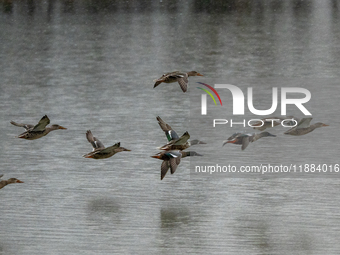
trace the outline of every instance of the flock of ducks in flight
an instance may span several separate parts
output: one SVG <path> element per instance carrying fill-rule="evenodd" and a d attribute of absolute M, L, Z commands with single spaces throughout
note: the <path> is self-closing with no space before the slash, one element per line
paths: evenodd
<path fill-rule="evenodd" d="M 281 122 L 286 122 L 285 126 L 294 126 L 288 130 L 283 134 L 298 136 L 307 134 L 313 131 L 314 129 L 318 128 L 329 125 L 320 122 L 310 125 L 312 118 L 304 118 L 300 120 L 292 116 L 288 116 L 289 119 L 286 119 L 278 117 L 269 117 L 265 118 L 258 122 L 254 123 L 254 129 L 262 131 L 268 128 L 278 126 Z M 263 131 L 265 132 L 248 134 L 244 133 L 235 133 L 227 139 L 228 140 L 223 141 L 223 146 L 228 143 L 239 144 L 237 145 L 242 145 L 241 149 L 243 150 L 250 144 L 248 143 L 254 142 L 263 137 L 276 137 L 276 135 L 271 134 L 267 131 Z M 295 127 L 293 121 L 294 120 L 298 123 Z"/>
<path fill-rule="evenodd" d="M 168 143 L 158 148 L 162 151 L 150 157 L 162 160 L 161 167 L 161 181 L 170 168 L 171 175 L 175 172 L 180 163 L 181 159 L 190 156 L 204 156 L 194 151 L 183 151 L 191 146 L 206 143 L 199 140 L 194 140 L 190 141 L 190 135 L 186 131 L 180 138 L 177 134 L 171 127 L 158 116 L 157 120 L 160 127 L 165 133 Z M 34 125 L 19 123 L 13 121 L 9 122 L 13 125 L 24 128 L 26 131 L 17 137 L 29 140 L 39 139 L 52 131 L 60 129 L 67 129 L 64 127 L 56 124 L 46 127 L 51 123 L 46 114 L 41 119 L 38 124 Z M 101 159 L 108 158 L 119 152 L 130 150 L 120 146 L 120 142 L 106 148 L 89 130 L 85 133 L 88 141 L 93 146 L 93 151 L 82 156 L 86 158 Z M 189 76 L 204 76 L 196 71 L 191 71 L 187 73 L 176 71 L 175 72 L 167 73 L 155 80 L 154 88 L 163 83 L 169 83 L 178 82 L 183 92 L 187 91 Z M 266 132 L 248 134 L 244 133 L 235 133 L 223 142 L 223 146 L 228 143 L 242 145 L 241 149 L 243 150 L 252 142 L 254 142 L 263 137 L 273 137 L 277 136 Z M 304 118 L 300 120 L 293 117 L 289 118 L 297 120 L 297 125 L 286 131 L 284 134 L 298 136 L 312 132 L 314 129 L 329 125 L 320 122 L 310 125 L 312 118 Z M 254 124 L 254 129 L 262 131 L 268 128 L 279 125 L 285 119 L 278 117 L 268 117 Z M 0 180 L 0 189 L 9 184 L 16 183 L 24 183 L 16 178 L 11 178 L 7 180 Z"/>

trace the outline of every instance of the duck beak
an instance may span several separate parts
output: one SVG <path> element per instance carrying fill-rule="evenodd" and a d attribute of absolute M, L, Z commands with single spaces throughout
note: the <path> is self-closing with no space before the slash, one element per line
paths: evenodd
<path fill-rule="evenodd" d="M 197 76 L 205 76 L 199 73 L 197 73 Z"/>
<path fill-rule="evenodd" d="M 324 126 L 328 126 L 330 125 L 324 124 L 322 125 Z"/>
<path fill-rule="evenodd" d="M 131 151 L 131 150 L 124 148 L 124 151 Z"/>
<path fill-rule="evenodd" d="M 68 129 L 66 128 L 61 126 L 60 125 L 58 129 Z"/>
<path fill-rule="evenodd" d="M 93 155 L 85 155 L 82 157 L 87 158 L 93 158 Z"/>
<path fill-rule="evenodd" d="M 23 181 L 17 180 L 16 179 L 16 183 L 25 183 Z"/>
<path fill-rule="evenodd" d="M 160 156 L 158 155 L 154 155 L 152 156 L 149 157 L 160 159 Z"/>
<path fill-rule="evenodd" d="M 19 138 L 23 138 L 24 140 L 25 136 L 24 135 L 20 135 L 20 136 L 17 137 Z"/>

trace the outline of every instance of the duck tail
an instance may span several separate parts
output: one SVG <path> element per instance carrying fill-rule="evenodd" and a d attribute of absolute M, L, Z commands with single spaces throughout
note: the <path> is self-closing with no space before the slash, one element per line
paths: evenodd
<path fill-rule="evenodd" d="M 162 81 L 156 80 L 154 85 L 154 89 L 156 87 L 164 81 Z"/>
<path fill-rule="evenodd" d="M 153 158 L 161 159 L 161 155 L 152 155 L 154 156 L 149 156 Z"/>
<path fill-rule="evenodd" d="M 222 147 L 228 143 L 234 143 L 234 142 L 229 140 L 225 140 L 224 142 L 223 140 L 223 144 Z"/>

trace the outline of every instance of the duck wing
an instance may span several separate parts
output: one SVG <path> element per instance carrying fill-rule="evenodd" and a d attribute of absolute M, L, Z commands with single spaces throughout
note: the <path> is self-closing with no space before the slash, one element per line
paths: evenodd
<path fill-rule="evenodd" d="M 10 121 L 11 124 L 16 126 L 25 128 L 26 131 L 30 130 L 34 128 L 34 125 L 19 123 L 13 122 L 15 121 Z"/>
<path fill-rule="evenodd" d="M 168 160 L 164 160 L 161 165 L 161 180 L 164 178 L 167 172 L 170 167 L 170 164 Z"/>
<path fill-rule="evenodd" d="M 246 147 L 249 145 L 250 139 L 250 137 L 248 136 L 244 136 L 246 137 L 243 137 L 242 141 L 242 145 L 241 149 L 243 150 L 247 148 Z"/>
<path fill-rule="evenodd" d="M 100 149 L 104 149 L 105 147 L 97 138 L 93 136 L 92 132 L 89 129 L 86 133 L 86 137 L 89 142 L 90 142 L 93 147 L 93 150 Z"/>
<path fill-rule="evenodd" d="M 297 124 L 296 128 L 306 128 L 310 126 L 310 121 L 311 123 L 312 118 L 302 118 L 300 122 Z"/>
<path fill-rule="evenodd" d="M 104 153 L 109 153 L 120 147 L 120 142 L 117 143 L 112 146 L 106 148 L 102 150 L 100 151 Z"/>
<path fill-rule="evenodd" d="M 177 79 L 182 78 L 185 76 L 185 73 L 178 71 L 173 71 L 175 72 L 171 72 L 163 75 L 162 77 L 167 77 L 169 79 L 173 80 Z"/>
<path fill-rule="evenodd" d="M 182 153 L 179 151 L 169 151 L 163 154 L 166 155 L 168 159 L 167 161 L 168 167 L 169 168 L 171 169 L 171 174 L 172 174 L 176 171 L 177 167 L 178 166 L 180 162 L 180 158 L 182 157 Z"/>
<path fill-rule="evenodd" d="M 187 78 L 186 80 L 183 76 L 182 78 L 178 78 L 178 82 L 183 92 L 186 92 L 187 91 L 188 83 Z"/>
<path fill-rule="evenodd" d="M 169 142 L 172 140 L 176 140 L 180 138 L 179 137 L 177 133 L 172 129 L 170 125 L 169 125 L 165 122 L 158 116 L 156 118 L 158 121 L 158 123 L 161 128 L 165 133 L 166 136 Z"/>
<path fill-rule="evenodd" d="M 283 117 L 282 120 L 287 120 L 284 122 L 287 126 L 287 124 L 290 125 L 295 125 L 295 121 L 297 122 L 298 124 L 300 121 L 300 119 L 293 116 L 285 116 L 287 117 Z M 292 120 L 296 120 L 294 121 Z"/>
<path fill-rule="evenodd" d="M 174 141 L 173 145 L 182 145 L 186 143 L 190 137 L 189 133 L 186 131 L 180 138 L 175 141 Z"/>
<path fill-rule="evenodd" d="M 166 144 L 161 147 L 160 147 L 157 149 L 164 150 L 168 150 L 173 146 L 178 146 L 187 144 L 187 142 L 190 137 L 191 136 L 187 133 L 189 132 L 185 132 L 180 138 L 176 140 L 172 140 Z"/>
<path fill-rule="evenodd" d="M 46 116 L 48 115 L 46 115 L 42 117 L 38 124 L 33 127 L 32 131 L 41 131 L 45 130 L 45 128 L 49 123 L 50 125 L 50 119 Z"/>
<path fill-rule="evenodd" d="M 174 174 L 180 162 L 180 157 L 176 157 L 178 158 L 171 158 L 169 161 L 170 166 L 171 174 Z"/>
<path fill-rule="evenodd" d="M 155 84 L 154 83 L 154 88 L 156 87 L 163 82 L 173 82 L 178 81 L 176 80 L 182 77 L 180 76 L 182 73 L 178 71 L 173 71 L 175 72 L 172 72 L 164 74 L 159 78 L 154 80 Z"/>
<path fill-rule="evenodd" d="M 294 134 L 296 133 L 298 129 L 305 128 L 306 128 L 310 127 L 310 123 L 312 119 L 313 118 L 305 118 L 301 119 L 298 123 L 297 126 L 291 128 L 285 132 L 283 133 L 286 134 Z"/>
<path fill-rule="evenodd" d="M 229 141 L 230 141 L 243 134 L 241 133 L 234 133 L 233 135 L 226 139 Z"/>

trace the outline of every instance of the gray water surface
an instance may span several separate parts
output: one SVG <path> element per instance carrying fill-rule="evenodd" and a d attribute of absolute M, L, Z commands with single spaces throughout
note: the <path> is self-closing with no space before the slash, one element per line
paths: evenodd
<path fill-rule="evenodd" d="M 208 176 L 193 178 L 190 174 L 190 160 L 183 159 L 174 176 L 169 174 L 160 182 L 160 161 L 149 157 L 167 141 L 156 120 L 159 115 L 180 134 L 190 129 L 190 94 L 198 93 L 195 82 L 239 84 L 244 89 L 251 80 L 271 78 L 280 81 L 292 78 L 296 81 L 340 79 L 340 14 L 338 1 L 252 1 L 248 4 L 236 1 L 218 1 L 208 4 L 203 1 L 176 1 L 171 3 L 163 0 L 159 2 L 117 1 L 114 5 L 107 1 L 97 4 L 93 1 L 1 1 L 0 22 L 0 109 L 1 173 L 7 178 L 16 177 L 26 183 L 9 185 L 1 189 L 0 218 L 0 254 L 195 254 L 339 254 L 340 206 L 338 178 L 212 178 Z M 220 141 L 205 130 L 199 135 L 209 143 L 194 149 L 207 156 L 196 160 L 208 161 L 221 160 L 225 153 L 226 161 L 238 164 L 259 159 L 277 163 L 308 162 L 317 158 L 317 162 L 338 163 L 337 150 L 338 138 L 333 137 L 339 126 L 338 86 L 328 86 L 315 82 L 309 88 L 313 96 L 309 105 L 316 122 L 321 121 L 331 126 L 313 132 L 297 142 L 290 137 L 254 143 L 241 154 L 241 148 L 231 145 L 222 149 Z M 11 120 L 36 124 L 45 113 L 51 120 L 51 124 L 60 124 L 68 130 L 57 130 L 38 140 L 30 141 L 16 138 L 23 130 L 10 124 Z M 84 135 L 89 128 L 107 147 L 117 142 L 132 152 L 123 152 L 105 160 L 86 159 L 81 156 L 93 150 Z M 153 90 L 153 80 L 172 70 L 195 70 L 205 75 L 201 78 L 191 77 L 188 93 L 182 93 L 177 84 L 162 84 Z M 226 137 L 235 131 L 230 129 L 225 132 Z M 265 84 L 264 89 L 272 87 Z"/>

